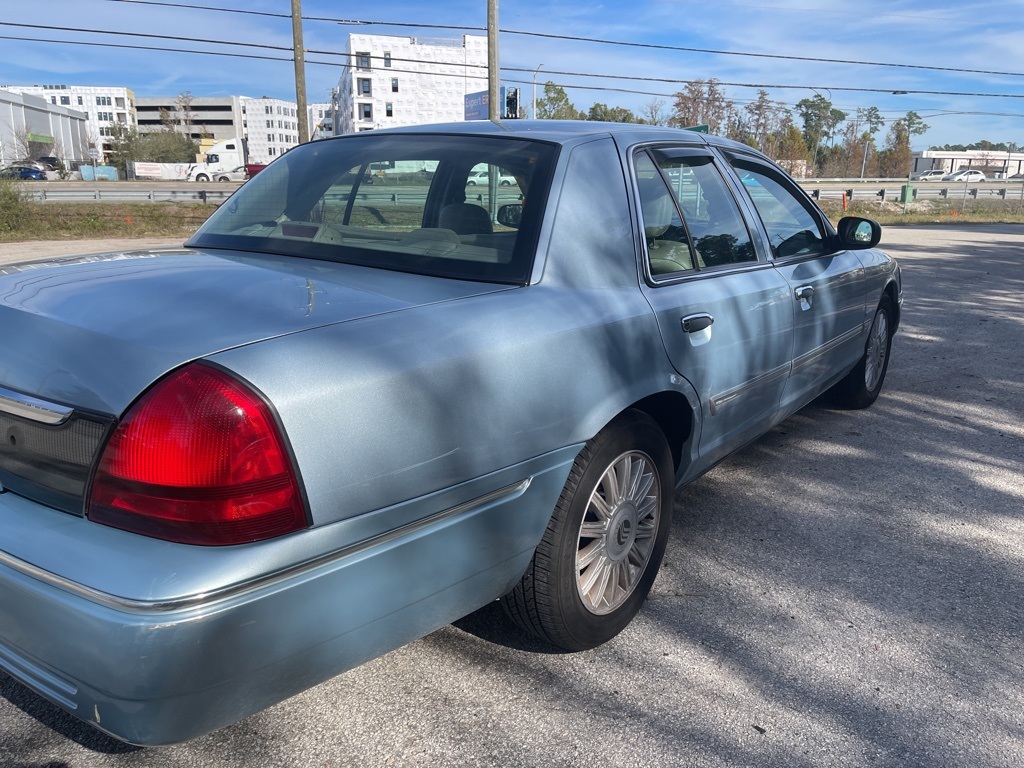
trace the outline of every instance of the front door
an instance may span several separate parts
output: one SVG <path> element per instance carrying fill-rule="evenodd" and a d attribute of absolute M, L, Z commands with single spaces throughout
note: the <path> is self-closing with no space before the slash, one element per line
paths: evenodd
<path fill-rule="evenodd" d="M 763 224 L 771 246 L 773 265 L 789 286 L 794 314 L 793 369 L 783 395 L 783 412 L 792 412 L 814 398 L 826 384 L 853 366 L 863 353 L 866 316 L 863 267 L 856 253 L 846 250 L 830 252 L 830 236 L 820 212 L 799 188 L 777 170 L 755 158 L 731 154 L 730 159 Z"/>

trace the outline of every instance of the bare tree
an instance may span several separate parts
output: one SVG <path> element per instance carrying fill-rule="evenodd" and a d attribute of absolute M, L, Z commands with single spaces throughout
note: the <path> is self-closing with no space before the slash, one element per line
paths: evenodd
<path fill-rule="evenodd" d="M 665 110 L 665 101 L 656 98 L 642 106 L 638 113 L 639 122 L 650 125 L 667 126 L 669 123 L 670 114 Z"/>
<path fill-rule="evenodd" d="M 98 159 L 102 162 L 104 158 L 104 150 L 102 140 L 95 127 L 90 124 L 87 128 L 85 137 L 86 149 L 86 154 L 89 155 L 93 151 L 98 152 Z"/>
<path fill-rule="evenodd" d="M 13 148 L 16 160 L 26 160 L 31 159 L 31 144 L 27 127 L 23 125 L 13 129 Z"/>
<path fill-rule="evenodd" d="M 61 180 L 67 180 L 71 175 L 66 151 L 64 147 L 63 142 L 59 136 L 55 137 L 52 151 L 53 156 L 57 158 L 57 165 L 56 170 Z"/>
<path fill-rule="evenodd" d="M 708 124 L 710 133 L 723 133 L 728 129 L 735 109 L 733 103 L 720 87 L 718 81 L 714 78 L 707 80 L 697 80 L 686 83 L 686 89 L 675 94 L 674 113 L 668 124 L 680 127 L 687 127 Z"/>
<path fill-rule="evenodd" d="M 783 103 L 770 100 L 766 90 L 758 90 L 758 98 L 746 106 L 744 110 L 747 117 L 747 127 L 753 145 L 770 156 L 775 156 L 781 137 L 785 132 L 792 120 L 790 113 Z"/>
<path fill-rule="evenodd" d="M 180 116 L 179 121 L 182 125 L 185 134 L 191 137 L 192 133 L 193 113 L 193 96 L 189 90 L 185 90 L 178 95 L 176 99 L 176 104 L 177 110 Z"/>

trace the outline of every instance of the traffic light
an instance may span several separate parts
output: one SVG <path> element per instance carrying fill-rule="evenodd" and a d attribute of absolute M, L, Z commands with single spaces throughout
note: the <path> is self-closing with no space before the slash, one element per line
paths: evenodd
<path fill-rule="evenodd" d="M 506 92 L 506 100 L 504 119 L 515 119 L 519 118 L 519 88 L 509 88 Z"/>

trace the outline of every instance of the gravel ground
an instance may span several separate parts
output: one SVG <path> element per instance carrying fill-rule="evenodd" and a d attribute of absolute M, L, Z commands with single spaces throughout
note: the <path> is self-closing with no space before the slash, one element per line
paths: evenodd
<path fill-rule="evenodd" d="M 0 673 L 0 766 L 158 766 L 900 766 L 988 768 L 1024 766 L 1024 622 L 1020 597 L 1024 592 L 1024 426 L 1024 226 L 886 228 L 883 244 L 904 267 L 906 303 L 884 394 L 867 412 L 838 412 L 813 404 L 678 494 L 668 555 L 646 608 L 626 631 L 602 648 L 579 654 L 550 654 L 507 625 L 494 606 L 214 734 L 171 748 L 143 751 L 100 736 Z M 3 245 L 0 260 L 14 260 L 18 246 Z M 79 252 L 124 246 L 79 243 Z M 26 255 L 42 255 L 42 244 L 27 244 Z"/>

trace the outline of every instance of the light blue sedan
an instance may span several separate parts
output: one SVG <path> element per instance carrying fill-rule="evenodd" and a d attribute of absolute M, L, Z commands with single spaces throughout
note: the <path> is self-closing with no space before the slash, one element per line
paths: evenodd
<path fill-rule="evenodd" d="M 592 649 L 618 634 L 641 608 L 665 552 L 675 491 L 825 392 L 839 407 L 866 408 L 881 392 L 902 303 L 899 267 L 879 250 L 880 227 L 869 219 L 845 218 L 836 230 L 784 171 L 746 146 L 686 131 L 610 124 L 512 121 L 377 131 L 297 146 L 241 187 L 179 251 L 139 251 L 0 267 L 0 668 L 80 719 L 125 741 L 148 746 L 182 741 L 231 723 L 500 599 L 513 620 L 557 648 Z M 480 165 L 516 183 L 466 184 Z"/>

